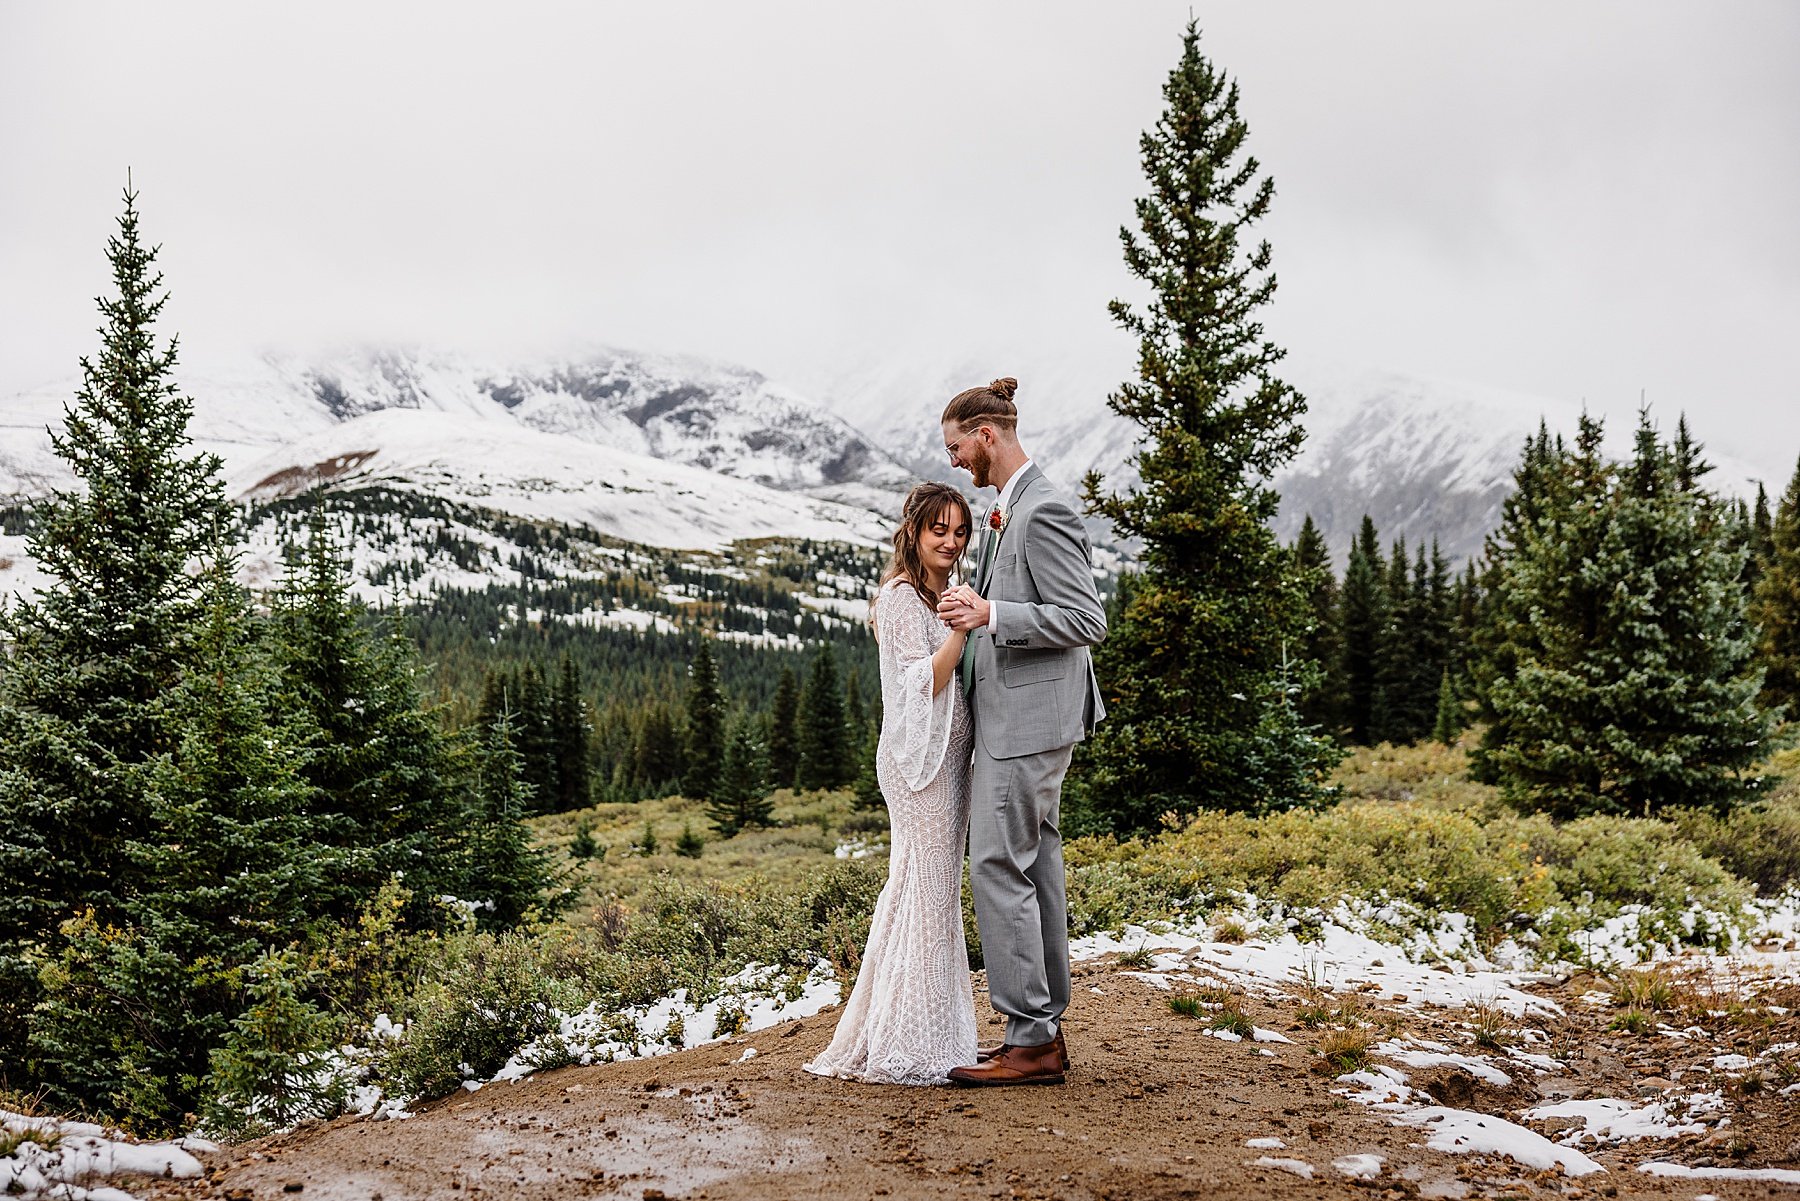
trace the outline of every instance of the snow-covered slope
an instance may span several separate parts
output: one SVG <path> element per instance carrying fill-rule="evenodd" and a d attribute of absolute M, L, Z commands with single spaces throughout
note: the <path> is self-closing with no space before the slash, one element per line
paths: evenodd
<path fill-rule="evenodd" d="M 178 380 L 195 402 L 195 443 L 223 455 L 234 469 L 279 448 L 368 414 L 390 409 L 437 413 L 504 428 L 531 430 L 882 512 L 890 512 L 913 474 L 832 413 L 752 371 L 699 359 L 606 350 L 527 362 L 484 360 L 440 350 L 368 350 L 320 359 L 270 355 L 219 370 L 179 371 Z M 49 449 L 44 427 L 61 422 L 63 403 L 75 390 L 72 380 L 0 401 L 0 497 L 38 494 L 69 479 Z"/>
<path fill-rule="evenodd" d="M 886 511 L 910 474 L 856 430 L 815 403 L 747 369 L 696 358 L 607 350 L 530 362 L 484 361 L 451 353 L 417 350 L 368 352 L 317 362 L 274 360 L 270 365 L 339 419 L 394 408 L 432 410 L 503 422 L 691 466 L 785 490 L 799 491 Z"/>
<path fill-rule="evenodd" d="M 1384 541 L 1403 536 L 1411 544 L 1434 539 L 1454 562 L 1479 553 L 1485 534 L 1494 528 L 1524 439 L 1546 420 L 1551 430 L 1572 438 L 1581 409 L 1578 403 L 1396 372 L 1288 362 L 1283 374 L 1308 397 L 1307 438 L 1301 454 L 1273 480 L 1283 500 L 1275 528 L 1284 539 L 1292 539 L 1309 511 L 1341 566 L 1364 512 L 1373 517 Z M 918 470 L 955 479 L 942 455 L 938 416 L 954 393 L 1003 373 L 1019 378 L 1020 437 L 1052 478 L 1073 490 L 1088 470 L 1099 470 L 1114 487 L 1131 484 L 1136 428 L 1110 412 L 1105 399 L 1131 366 L 1097 355 L 1058 350 L 1021 362 L 957 362 L 948 367 L 901 359 L 844 371 L 815 385 L 826 403 Z M 1708 482 L 1729 495 L 1753 494 L 1758 471 L 1746 464 L 1709 452 L 1717 468 Z M 1612 421 L 1608 429 L 1608 451 L 1620 457 L 1629 452 L 1630 424 Z M 1671 428 L 1676 414 L 1658 414 L 1655 418 Z M 1700 413 L 1695 436 L 1708 436 Z"/>
<path fill-rule="evenodd" d="M 881 519 L 868 511 L 562 435 L 547 433 L 482 413 L 393 408 L 358 415 L 230 470 L 228 484 L 232 494 L 258 501 L 293 495 L 321 482 L 339 488 L 376 485 L 401 488 L 530 519 L 548 519 L 586 526 L 626 541 L 671 548 L 718 548 L 737 540 L 775 535 L 869 543 L 885 536 Z"/>

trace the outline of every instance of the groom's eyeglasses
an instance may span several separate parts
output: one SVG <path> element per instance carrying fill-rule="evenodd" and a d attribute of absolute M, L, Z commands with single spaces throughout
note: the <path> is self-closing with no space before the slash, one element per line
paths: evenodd
<path fill-rule="evenodd" d="M 980 426 L 970 431 L 954 442 L 945 447 L 946 452 L 953 463 L 958 460 L 962 444 L 979 432 Z"/>

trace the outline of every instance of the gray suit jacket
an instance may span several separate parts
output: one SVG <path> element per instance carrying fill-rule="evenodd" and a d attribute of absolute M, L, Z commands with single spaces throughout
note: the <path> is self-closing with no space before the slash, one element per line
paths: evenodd
<path fill-rule="evenodd" d="M 972 705 L 977 735 L 990 758 L 1007 759 L 1054 750 L 1080 741 L 1105 714 L 1089 649 L 1103 640 L 1107 631 L 1105 615 L 1094 584 L 1089 541 L 1074 508 L 1032 464 L 1019 481 L 986 578 L 977 578 L 976 587 L 996 608 L 998 625 L 992 637 L 985 628 L 974 633 Z M 996 536 L 983 520 L 980 524 L 985 538 Z"/>

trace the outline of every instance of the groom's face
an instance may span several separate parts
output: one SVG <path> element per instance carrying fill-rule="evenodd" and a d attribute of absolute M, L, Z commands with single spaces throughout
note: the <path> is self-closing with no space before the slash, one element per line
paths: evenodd
<path fill-rule="evenodd" d="M 946 421 L 941 424 L 945 445 L 953 465 L 969 471 L 977 488 L 990 487 L 991 457 L 987 439 L 992 435 L 986 432 L 987 427 L 979 426 L 967 431 L 961 430 L 954 422 Z"/>

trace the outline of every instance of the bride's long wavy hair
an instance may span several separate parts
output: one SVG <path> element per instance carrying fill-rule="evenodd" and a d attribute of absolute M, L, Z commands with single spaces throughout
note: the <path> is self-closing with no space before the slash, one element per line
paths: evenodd
<path fill-rule="evenodd" d="M 960 491 L 946 483 L 928 481 L 915 486 L 906 497 L 899 526 L 895 529 L 891 559 L 880 577 L 880 586 L 899 576 L 913 586 L 931 607 L 936 608 L 939 597 L 929 584 L 918 547 L 926 529 L 935 523 L 946 507 L 954 506 L 973 537 L 974 527 L 970 506 Z"/>

